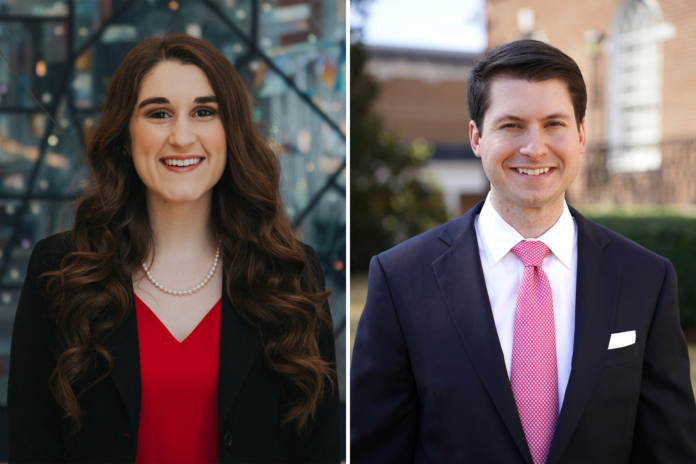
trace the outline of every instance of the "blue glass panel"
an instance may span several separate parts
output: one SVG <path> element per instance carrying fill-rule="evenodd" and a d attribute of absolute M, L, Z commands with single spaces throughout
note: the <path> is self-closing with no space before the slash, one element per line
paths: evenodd
<path fill-rule="evenodd" d="M 220 12 L 227 18 L 233 22 L 235 26 L 245 33 L 251 35 L 252 31 L 252 26 L 254 19 L 254 7 L 257 7 L 264 2 L 257 1 L 255 6 L 253 0 L 212 0 L 211 3 L 215 5 Z"/>
<path fill-rule="evenodd" d="M 266 55 L 272 58 L 284 73 L 292 77 L 300 89 L 317 101 L 318 105 L 327 109 L 335 102 L 345 101 L 345 3 L 340 1 L 307 0 L 299 1 L 275 0 L 261 3 L 259 34 L 258 43 Z"/>
<path fill-rule="evenodd" d="M 103 24 L 111 18 L 114 7 L 118 8 L 121 6 L 118 1 L 116 5 L 111 2 L 106 2 L 90 0 L 74 0 L 75 7 L 74 12 L 72 36 L 73 40 L 73 52 L 78 50 L 99 31 Z"/>
<path fill-rule="evenodd" d="M 68 26 L 66 21 L 57 22 L 50 21 L 46 22 L 0 22 L 0 51 L 9 62 L 11 67 L 0 57 L 0 108 L 38 108 L 38 105 L 29 92 L 40 101 L 42 106 L 49 106 L 54 103 L 58 93 L 68 58 Z"/>
<path fill-rule="evenodd" d="M 15 16 L 29 16 L 50 18 L 53 17 L 66 17 L 69 13 L 68 1 L 44 0 L 0 0 L 0 15 Z"/>
<path fill-rule="evenodd" d="M 72 112 L 66 107 L 67 100 L 63 99 L 54 117 L 55 122 L 59 125 L 61 130 L 49 120 L 47 140 L 41 159 L 38 172 L 33 185 L 33 194 L 42 196 L 49 195 L 69 195 L 76 196 L 84 188 L 83 184 L 87 171 L 84 161 L 82 142 L 80 134 L 81 119 L 73 116 Z"/>
<path fill-rule="evenodd" d="M 41 113 L 11 114 L 3 114 L 0 109 L 0 195 L 4 194 L 12 196 L 22 195 L 26 191 L 32 170 L 39 157 L 41 144 L 46 126 L 46 117 Z"/>

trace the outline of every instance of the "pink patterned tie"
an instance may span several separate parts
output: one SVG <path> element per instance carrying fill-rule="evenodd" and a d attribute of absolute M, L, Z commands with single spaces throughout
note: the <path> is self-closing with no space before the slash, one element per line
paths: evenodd
<path fill-rule="evenodd" d="M 522 241 L 511 249 L 525 266 L 518 292 L 515 311 L 513 347 L 510 379 L 513 393 L 529 448 L 532 455 L 534 464 L 544 464 L 550 448 L 558 416 L 558 383 L 553 302 L 550 284 L 547 276 L 541 267 L 544 258 L 550 254 L 549 248 L 540 241 Z"/>

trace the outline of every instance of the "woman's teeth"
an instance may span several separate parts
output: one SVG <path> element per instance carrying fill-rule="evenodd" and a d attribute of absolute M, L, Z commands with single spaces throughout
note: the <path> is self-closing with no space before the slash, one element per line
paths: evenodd
<path fill-rule="evenodd" d="M 173 166 L 188 166 L 197 164 L 200 162 L 201 158 L 193 158 L 191 159 L 181 160 L 171 159 L 167 159 L 163 160 L 166 165 Z"/>
<path fill-rule="evenodd" d="M 550 168 L 536 169 L 531 169 L 517 168 L 518 172 L 529 175 L 537 175 L 541 174 L 546 173 L 550 170 Z"/>

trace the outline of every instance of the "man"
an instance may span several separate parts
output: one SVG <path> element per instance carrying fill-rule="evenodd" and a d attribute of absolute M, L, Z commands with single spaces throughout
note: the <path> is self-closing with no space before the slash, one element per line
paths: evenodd
<path fill-rule="evenodd" d="M 371 262 L 367 302 L 358 327 L 351 367 L 351 463 L 365 463 L 696 463 L 696 406 L 690 381 L 687 346 L 679 325 L 676 274 L 671 263 L 619 235 L 582 217 L 564 201 L 565 192 L 577 175 L 585 143 L 586 89 L 579 69 L 573 59 L 543 42 L 524 40 L 497 47 L 475 66 L 468 83 L 471 144 L 492 186 L 488 198 L 462 217 L 376 256 Z"/>

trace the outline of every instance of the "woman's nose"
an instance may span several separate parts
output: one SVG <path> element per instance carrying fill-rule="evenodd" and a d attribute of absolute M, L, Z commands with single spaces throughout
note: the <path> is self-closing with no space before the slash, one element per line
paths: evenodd
<path fill-rule="evenodd" d="M 173 145 L 180 147 L 186 147 L 195 141 L 196 136 L 193 130 L 192 123 L 185 117 L 177 117 L 173 124 L 171 126 L 171 130 L 169 138 L 169 142 Z"/>

